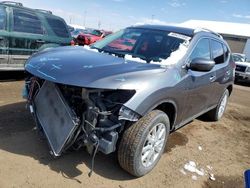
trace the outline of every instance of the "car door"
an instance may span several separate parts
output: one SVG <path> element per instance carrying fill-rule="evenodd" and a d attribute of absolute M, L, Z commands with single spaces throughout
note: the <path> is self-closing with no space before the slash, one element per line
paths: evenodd
<path fill-rule="evenodd" d="M 9 44 L 8 40 L 9 34 L 7 24 L 7 16 L 6 7 L 2 6 L 0 6 L 0 69 L 5 69 L 7 67 L 9 56 L 8 58 L 9 50 Z"/>
<path fill-rule="evenodd" d="M 216 75 L 216 78 L 214 82 L 212 82 L 213 92 L 214 90 L 213 96 L 210 100 L 210 106 L 215 105 L 219 102 L 220 99 L 224 92 L 225 88 L 225 83 L 231 80 L 229 79 L 232 78 L 233 74 L 233 69 L 230 67 L 229 62 L 230 61 L 229 52 L 228 48 L 224 44 L 217 40 L 213 39 L 210 40 L 212 57 L 215 62 L 214 70 Z"/>
<path fill-rule="evenodd" d="M 200 114 L 206 110 L 211 99 L 211 97 L 213 93 L 212 82 L 214 82 L 215 78 L 215 73 L 213 69 L 210 71 L 206 72 L 194 71 L 190 69 L 188 69 L 186 73 L 185 83 L 185 90 L 187 97 L 187 99 L 185 109 L 183 115 L 183 120 L 189 120 L 193 119 L 193 117 L 198 115 L 199 114 Z M 208 38 L 201 38 L 197 43 L 190 55 L 187 62 L 191 62 L 193 59 L 197 58 L 201 58 L 210 60 L 211 58 L 210 47 L 210 42 Z"/>
<path fill-rule="evenodd" d="M 44 38 L 44 36 L 46 33 L 41 21 L 37 15 L 32 11 L 17 8 L 13 8 L 11 22 L 11 33 L 9 47 L 10 59 L 10 63 L 12 67 L 14 67 L 19 68 L 17 67 L 23 68 L 23 65 L 30 55 L 38 51 L 39 48 L 45 43 Z"/>

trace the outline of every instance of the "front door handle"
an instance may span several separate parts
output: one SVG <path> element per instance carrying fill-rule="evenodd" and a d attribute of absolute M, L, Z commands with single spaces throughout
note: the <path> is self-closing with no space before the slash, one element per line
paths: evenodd
<path fill-rule="evenodd" d="M 210 78 L 210 82 L 214 82 L 216 78 L 215 74 L 214 76 L 213 74 Z"/>
<path fill-rule="evenodd" d="M 40 39 L 36 40 L 36 43 L 45 43 L 45 41 Z"/>

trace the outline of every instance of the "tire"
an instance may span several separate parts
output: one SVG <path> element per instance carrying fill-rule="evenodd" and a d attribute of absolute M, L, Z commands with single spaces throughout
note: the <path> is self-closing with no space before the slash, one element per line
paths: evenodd
<path fill-rule="evenodd" d="M 213 109 L 207 113 L 208 117 L 211 121 L 217 121 L 222 118 L 223 115 L 226 109 L 227 103 L 228 103 L 229 93 L 228 89 L 226 89 L 221 98 L 216 108 Z"/>
<path fill-rule="evenodd" d="M 118 152 L 118 160 L 120 165 L 124 170 L 137 177 L 140 177 L 148 173 L 155 167 L 161 156 L 164 150 L 169 133 L 170 129 L 170 125 L 168 116 L 163 112 L 159 110 L 155 110 L 142 117 L 140 120 L 133 124 L 124 131 L 119 147 Z M 153 135 L 159 135 L 155 137 Z"/>

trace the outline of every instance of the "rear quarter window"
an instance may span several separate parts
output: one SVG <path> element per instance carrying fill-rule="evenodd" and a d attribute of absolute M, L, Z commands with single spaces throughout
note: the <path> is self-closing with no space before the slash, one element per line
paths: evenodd
<path fill-rule="evenodd" d="M 223 43 L 224 55 L 224 59 L 225 61 L 228 60 L 229 56 L 229 51 L 228 47 L 224 44 Z"/>
<path fill-rule="evenodd" d="M 59 37 L 67 38 L 70 37 L 69 32 L 67 26 L 62 20 L 54 18 L 51 18 L 47 17 L 46 19 L 49 25 L 52 29 L 55 34 Z"/>

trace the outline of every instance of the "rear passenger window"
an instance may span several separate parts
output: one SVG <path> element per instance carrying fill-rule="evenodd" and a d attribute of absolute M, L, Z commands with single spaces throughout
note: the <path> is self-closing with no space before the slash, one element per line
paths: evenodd
<path fill-rule="evenodd" d="M 191 54 L 190 59 L 189 57 L 190 61 L 191 61 L 196 58 L 200 58 L 207 59 L 209 60 L 211 56 L 210 55 L 209 39 L 201 39 L 195 47 L 192 53 Z"/>
<path fill-rule="evenodd" d="M 6 11 L 4 7 L 0 7 L 0 30 L 6 30 Z"/>
<path fill-rule="evenodd" d="M 214 40 L 211 40 L 211 47 L 213 59 L 214 60 L 216 64 L 224 63 L 224 54 L 223 47 L 221 43 Z"/>
<path fill-rule="evenodd" d="M 13 9 L 14 23 L 13 24 L 13 31 L 29 33 L 36 34 L 44 34 L 45 32 L 45 31 L 40 20 L 34 13 L 27 11 L 17 9 Z"/>
<path fill-rule="evenodd" d="M 70 36 L 66 25 L 64 22 L 58 19 L 52 18 L 47 17 L 46 20 L 47 18 L 48 23 L 54 32 L 58 37 L 62 37 L 67 38 Z"/>
<path fill-rule="evenodd" d="M 227 46 L 225 45 L 223 45 L 224 53 L 224 60 L 226 61 L 228 59 L 229 55 L 229 50 Z"/>

